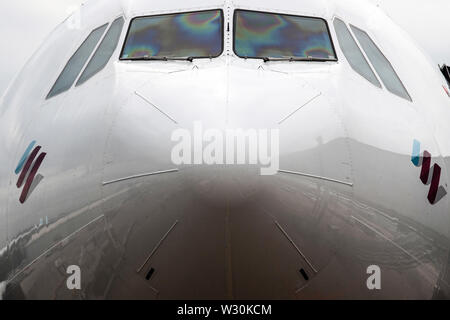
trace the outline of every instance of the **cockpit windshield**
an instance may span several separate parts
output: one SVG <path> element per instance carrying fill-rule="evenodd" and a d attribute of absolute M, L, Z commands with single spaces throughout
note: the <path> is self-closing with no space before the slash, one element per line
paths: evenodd
<path fill-rule="evenodd" d="M 194 58 L 211 58 L 220 56 L 223 50 L 223 14 L 222 10 L 211 10 L 195 12 L 142 17 L 136 18 L 132 21 L 121 56 L 121 60 L 175 60 L 182 59 L 190 60 Z"/>
<path fill-rule="evenodd" d="M 289 15 L 242 10 L 235 10 L 234 43 L 234 51 L 239 57 L 246 58 L 260 58 L 266 61 L 274 60 L 309 61 L 336 61 L 336 56 L 326 21 L 322 19 Z"/>

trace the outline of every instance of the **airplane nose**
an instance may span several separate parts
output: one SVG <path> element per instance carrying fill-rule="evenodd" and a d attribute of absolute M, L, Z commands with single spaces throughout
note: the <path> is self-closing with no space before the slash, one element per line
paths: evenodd
<path fill-rule="evenodd" d="M 134 271 L 125 276 L 145 278 L 148 270 L 156 270 L 152 283 L 162 298 L 262 298 L 292 298 L 298 290 L 330 260 L 329 233 L 317 231 L 321 226 L 317 223 L 333 197 L 324 178 L 345 182 L 351 180 L 345 133 L 329 99 L 306 81 L 275 73 L 267 77 L 254 70 L 236 69 L 229 67 L 192 72 L 187 71 L 157 76 L 131 92 L 114 116 L 104 153 L 103 188 L 104 208 L 113 219 L 117 233 L 127 233 L 126 245 L 133 248 L 124 259 L 138 270 L 137 275 Z M 266 133 L 267 146 L 257 149 L 257 163 L 250 163 L 248 153 L 244 164 L 233 163 L 209 164 L 205 161 L 195 162 L 195 123 L 203 127 L 201 155 L 212 141 L 205 138 L 205 132 L 212 130 L 223 132 L 230 129 L 256 133 L 259 148 L 260 132 Z M 262 164 L 260 150 L 269 154 L 273 145 L 272 136 L 278 137 L 278 162 L 272 175 L 261 175 Z M 173 152 L 178 143 L 180 130 L 189 133 L 188 164 L 174 161 Z"/>
<path fill-rule="evenodd" d="M 192 187 L 193 194 L 196 200 L 214 208 L 238 207 L 244 205 L 253 198 L 258 197 L 263 190 L 262 177 L 260 174 L 260 169 L 256 166 L 248 166 L 225 165 L 221 166 L 205 166 L 184 168 L 184 183 Z"/>
<path fill-rule="evenodd" d="M 181 70 L 177 72 L 152 74 L 151 80 L 145 72 L 135 78 L 132 90 L 129 83 L 118 84 L 124 91 L 123 97 L 117 100 L 117 113 L 111 115 L 114 119 L 108 133 L 108 138 L 104 158 L 104 181 L 111 181 L 130 176 L 176 169 L 171 157 L 174 145 L 173 134 L 179 129 L 186 129 L 192 133 L 194 125 L 199 124 L 203 129 L 203 134 L 212 129 L 223 131 L 227 129 L 260 132 L 264 130 L 280 130 L 280 144 L 285 144 L 284 154 L 294 153 L 317 146 L 317 139 L 323 138 L 322 128 L 328 132 L 338 125 L 336 119 L 327 120 L 334 116 L 333 112 L 322 93 L 302 77 L 293 77 L 282 73 L 262 69 L 220 65 L 203 69 L 196 68 Z M 320 105 L 307 108 L 313 102 Z"/>
<path fill-rule="evenodd" d="M 351 171 L 347 137 L 341 116 L 336 112 L 338 101 L 334 101 L 310 83 L 307 75 L 293 77 L 279 72 L 230 66 L 218 66 L 210 68 L 183 70 L 166 74 L 154 74 L 149 81 L 147 74 L 141 75 L 142 85 L 135 85 L 120 101 L 109 132 L 104 154 L 104 182 L 113 182 L 137 176 L 141 177 L 180 169 L 180 164 L 173 159 L 173 152 L 180 139 L 180 130 L 189 136 L 185 143 L 192 147 L 188 151 L 190 160 L 182 169 L 198 170 L 200 179 L 194 183 L 194 190 L 202 191 L 198 184 L 215 186 L 208 190 L 211 198 L 220 202 L 221 198 L 212 194 L 213 190 L 234 194 L 239 190 L 257 190 L 260 176 L 248 160 L 248 154 L 242 168 L 222 160 L 223 166 L 208 166 L 205 161 L 195 162 L 194 157 L 200 153 L 200 157 L 212 140 L 211 131 L 223 134 L 230 129 L 235 133 L 240 130 L 246 134 L 255 134 L 257 146 L 257 163 L 261 162 L 260 152 L 267 151 L 271 157 L 272 137 L 276 137 L 279 154 L 270 165 L 274 165 L 271 174 L 276 174 L 278 169 L 284 172 L 306 174 L 351 183 Z M 258 145 L 265 142 L 259 134 L 266 135 L 265 145 Z M 196 127 L 200 127 L 200 138 L 196 132 Z M 200 151 L 195 149 L 201 143 Z M 220 142 L 227 143 L 225 138 Z M 241 186 L 234 188 L 235 183 Z"/>
<path fill-rule="evenodd" d="M 261 176 L 259 166 L 218 166 L 199 165 L 181 167 L 178 171 L 161 173 L 105 185 L 105 197 L 103 207 L 113 235 L 118 235 L 116 240 L 128 250 L 122 253 L 122 264 L 117 270 L 123 279 L 129 279 L 133 287 L 128 289 L 131 294 L 140 294 L 161 299 L 256 299 L 294 298 L 297 290 L 305 286 L 308 282 L 332 256 L 327 233 L 318 232 L 317 220 L 325 210 L 330 197 L 321 183 L 289 176 Z M 110 287 L 111 296 L 119 295 L 123 288 L 115 284 Z"/>

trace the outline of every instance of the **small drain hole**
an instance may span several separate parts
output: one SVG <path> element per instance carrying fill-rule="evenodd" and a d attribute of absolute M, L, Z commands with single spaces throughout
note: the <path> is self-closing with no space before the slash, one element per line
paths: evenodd
<path fill-rule="evenodd" d="M 155 271 L 154 267 L 153 269 L 152 267 L 147 274 L 146 276 L 146 280 L 150 280 L 153 275 Z"/>
<path fill-rule="evenodd" d="M 304 269 L 300 269 L 300 273 L 307 282 L 309 280 L 309 276 L 308 275 Z"/>

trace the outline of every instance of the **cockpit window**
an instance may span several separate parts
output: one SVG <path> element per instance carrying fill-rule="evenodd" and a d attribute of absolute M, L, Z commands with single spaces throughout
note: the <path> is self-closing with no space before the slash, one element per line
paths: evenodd
<path fill-rule="evenodd" d="M 354 70 L 373 84 L 381 89 L 381 85 L 377 78 L 351 34 L 345 23 L 337 17 L 334 21 L 334 25 L 338 40 L 342 51 L 348 61 L 350 65 Z"/>
<path fill-rule="evenodd" d="M 85 82 L 99 72 L 106 66 L 115 50 L 117 45 L 122 31 L 124 20 L 121 16 L 112 23 L 110 28 L 93 56 L 82 74 L 77 82 L 77 86 Z"/>
<path fill-rule="evenodd" d="M 197 58 L 212 58 L 220 56 L 223 51 L 223 14 L 222 10 L 211 10 L 195 12 L 153 16 L 134 18 L 131 24 L 121 56 L 121 60 L 143 60 L 155 58 L 165 59 L 166 58 L 184 58 L 188 59 Z"/>
<path fill-rule="evenodd" d="M 108 25 L 106 24 L 94 30 L 93 30 L 87 38 L 67 63 L 65 67 L 47 96 L 47 99 L 57 95 L 70 89 L 84 66 L 97 45 L 100 39 L 104 33 Z"/>
<path fill-rule="evenodd" d="M 242 10 L 236 10 L 234 22 L 234 50 L 237 56 L 244 58 L 259 58 L 267 60 L 274 59 L 311 60 L 336 60 L 336 56 L 326 21 L 322 19 L 281 14 Z"/>
<path fill-rule="evenodd" d="M 412 101 L 410 96 L 391 64 L 372 40 L 366 32 L 358 28 L 351 26 L 352 30 L 364 51 L 387 89 L 392 93 L 407 100 Z"/>

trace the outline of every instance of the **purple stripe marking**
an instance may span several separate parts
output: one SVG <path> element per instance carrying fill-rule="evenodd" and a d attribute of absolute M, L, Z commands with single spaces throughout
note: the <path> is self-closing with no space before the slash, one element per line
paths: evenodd
<path fill-rule="evenodd" d="M 433 170 L 433 175 L 431 185 L 428 196 L 428 199 L 431 204 L 434 204 L 436 200 L 437 193 L 439 188 L 440 178 L 441 172 L 441 168 L 439 165 L 435 164 Z"/>
<path fill-rule="evenodd" d="M 43 154 L 40 154 L 33 167 L 28 177 L 25 185 L 20 198 L 19 200 L 22 204 L 25 202 L 28 195 L 29 190 L 39 169 L 46 155 L 46 153 L 41 153 Z"/>
<path fill-rule="evenodd" d="M 429 173 L 431 165 L 431 155 L 428 151 L 424 151 L 423 157 L 422 168 L 420 176 L 421 181 L 426 185 L 428 183 Z"/>

